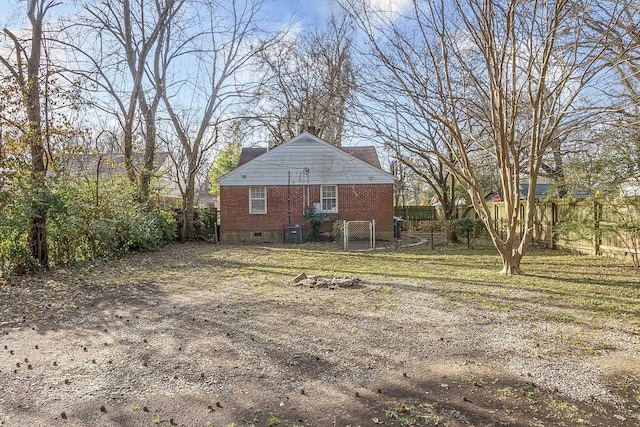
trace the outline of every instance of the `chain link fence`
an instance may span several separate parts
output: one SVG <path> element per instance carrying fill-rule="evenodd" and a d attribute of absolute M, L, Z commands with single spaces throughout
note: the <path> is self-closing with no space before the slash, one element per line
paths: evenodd
<path fill-rule="evenodd" d="M 358 251 L 373 250 L 375 247 L 375 221 L 344 221 L 343 229 L 344 249 L 348 251 Z"/>

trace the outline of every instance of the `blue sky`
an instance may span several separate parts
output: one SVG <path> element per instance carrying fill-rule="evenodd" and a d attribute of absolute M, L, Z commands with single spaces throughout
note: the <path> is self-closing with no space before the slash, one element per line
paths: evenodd
<path fill-rule="evenodd" d="M 272 18 L 281 19 L 284 23 L 294 15 L 302 15 L 303 19 L 311 21 L 326 16 L 331 7 L 334 2 L 333 0 L 268 0 L 265 6 L 265 10 Z M 5 27 L 14 28 L 20 27 L 21 23 L 25 21 L 26 3 L 24 0 L 0 0 L 0 29 Z M 49 19 L 66 15 L 81 7 L 82 1 L 74 0 L 61 0 L 62 4 L 52 9 L 49 15 Z"/>

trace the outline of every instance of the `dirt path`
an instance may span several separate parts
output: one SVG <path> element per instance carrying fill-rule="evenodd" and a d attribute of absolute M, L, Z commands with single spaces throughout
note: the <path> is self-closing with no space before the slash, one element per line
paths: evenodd
<path fill-rule="evenodd" d="M 360 286 L 330 290 L 294 286 L 286 282 L 262 282 L 257 271 L 250 277 L 233 277 L 234 259 L 224 266 L 210 264 L 209 253 L 228 249 L 204 245 L 176 245 L 156 254 L 138 254 L 120 260 L 74 270 L 59 270 L 0 290 L 0 426 L 141 426 L 164 425 L 195 426 L 373 426 L 377 425 L 518 426 L 588 425 L 593 426 L 634 426 L 640 423 L 640 356 L 640 338 L 614 322 L 591 325 L 530 321 L 535 314 L 535 301 L 523 302 L 532 312 L 509 312 L 454 305 L 428 284 L 402 283 L 369 278 Z M 588 333 L 617 345 L 588 360 L 560 350 L 559 338 Z M 526 301 L 526 292 L 509 296 Z"/>

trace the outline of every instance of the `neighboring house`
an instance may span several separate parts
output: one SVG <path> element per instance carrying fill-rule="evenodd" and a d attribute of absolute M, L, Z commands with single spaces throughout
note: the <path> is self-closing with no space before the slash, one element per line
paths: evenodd
<path fill-rule="evenodd" d="M 535 199 L 541 199 L 546 198 L 553 195 L 555 189 L 549 184 L 536 184 L 535 193 Z M 529 184 L 520 184 L 520 199 L 526 199 L 528 194 L 529 188 Z"/>
<path fill-rule="evenodd" d="M 544 184 L 536 184 L 535 194 L 535 198 L 538 199 L 546 198 L 553 195 L 551 185 L 546 183 Z M 521 201 L 527 198 L 529 188 L 529 184 L 520 184 L 519 189 L 519 197 Z M 502 191 L 498 191 L 500 192 L 487 197 L 486 201 L 500 202 L 503 200 Z"/>
<path fill-rule="evenodd" d="M 550 184 L 544 183 L 540 184 L 536 184 L 535 195 L 535 199 L 552 199 L 557 198 L 557 189 Z M 580 198 L 593 197 L 594 195 L 593 191 L 583 190 L 578 190 L 568 193 L 566 197 L 575 198 Z M 529 188 L 529 184 L 520 184 L 520 199 L 524 201 L 527 197 Z M 502 192 L 499 193 L 487 198 L 488 201 L 499 202 L 503 201 Z"/>
<path fill-rule="evenodd" d="M 537 199 L 550 199 L 557 198 L 557 189 L 550 184 L 536 184 L 535 197 Z M 587 190 L 575 190 L 566 195 L 565 197 L 574 198 L 579 198 L 594 197 L 594 192 Z M 528 193 L 529 185 L 527 184 L 520 184 L 520 199 L 526 199 Z"/>
<path fill-rule="evenodd" d="M 66 173 L 93 181 L 98 180 L 102 182 L 112 180 L 118 177 L 127 178 L 124 155 L 116 153 L 92 153 L 90 154 L 80 154 L 70 159 L 67 164 Z M 176 181 L 175 167 L 168 152 L 159 152 L 154 155 L 154 175 L 158 179 L 154 181 L 155 189 L 159 195 L 179 205 L 182 201 L 182 195 Z M 215 195 L 210 195 L 205 191 L 201 191 L 196 194 L 196 206 L 216 206 Z M 139 168 L 143 160 L 142 153 L 134 153 L 133 158 L 134 167 Z"/>
<path fill-rule="evenodd" d="M 640 185 L 637 179 L 630 179 L 620 185 L 620 197 L 640 197 Z"/>
<path fill-rule="evenodd" d="M 306 132 L 270 150 L 251 148 L 243 150 L 236 168 L 218 179 L 220 187 L 220 238 L 222 242 L 284 242 L 289 226 L 302 225 L 305 236 L 311 230 L 304 217 L 305 210 L 310 208 L 327 214 L 330 220 L 324 224 L 324 231 L 330 231 L 334 221 L 351 220 L 375 220 L 377 240 L 393 240 L 393 193 L 394 177 L 382 170 L 374 147 L 336 147 Z"/>

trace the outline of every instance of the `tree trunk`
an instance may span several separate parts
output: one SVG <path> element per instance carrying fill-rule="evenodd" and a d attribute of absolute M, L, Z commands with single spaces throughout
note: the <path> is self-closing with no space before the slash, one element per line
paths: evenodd
<path fill-rule="evenodd" d="M 509 232 L 505 241 L 500 240 L 497 235 L 491 235 L 492 239 L 502 259 L 503 267 L 499 274 L 510 275 L 522 275 L 525 273 L 520 269 L 520 264 L 523 254 L 519 249 L 514 249 L 516 241 L 515 234 Z M 489 233 L 493 233 L 491 229 Z"/>
<path fill-rule="evenodd" d="M 449 222 L 450 226 L 447 233 L 447 239 L 450 244 L 459 244 L 461 241 L 454 227 L 454 223 L 457 218 L 457 212 L 455 188 L 455 176 L 450 173 L 451 181 L 450 187 L 447 189 L 445 184 L 444 194 L 446 195 L 442 202 L 446 218 Z"/>
<path fill-rule="evenodd" d="M 145 111 L 145 146 L 141 170 L 139 180 L 138 196 L 140 201 L 147 202 L 149 198 L 151 181 L 154 171 L 154 162 L 156 143 L 156 139 L 155 108 L 157 108 L 157 99 L 148 107 L 144 99 L 140 99 L 141 108 Z"/>
<path fill-rule="evenodd" d="M 499 274 L 510 275 L 522 275 L 525 273 L 520 269 L 520 264 L 523 254 L 519 249 L 514 249 L 515 245 L 515 234 L 511 234 L 507 236 L 506 245 L 498 245 L 498 250 L 501 256 L 503 264 L 503 267 Z"/>
<path fill-rule="evenodd" d="M 28 238 L 28 243 L 31 250 L 31 253 L 34 259 L 38 260 L 41 266 L 46 267 L 48 266 L 48 251 L 46 227 L 46 216 L 35 211 L 31 221 Z M 42 207 L 37 210 L 42 211 Z"/>
<path fill-rule="evenodd" d="M 133 138 L 132 119 L 127 116 L 125 125 L 123 129 L 124 133 L 123 138 L 123 149 L 124 155 L 125 167 L 127 174 L 129 180 L 132 185 L 136 183 L 136 176 L 135 167 L 133 159 Z"/>
<path fill-rule="evenodd" d="M 503 255 L 503 267 L 499 274 L 510 275 L 523 275 L 524 273 L 520 268 L 520 257 L 516 256 L 506 257 Z"/>
<path fill-rule="evenodd" d="M 42 38 L 42 24 L 46 10 L 37 10 L 37 3 L 33 0 L 29 3 L 28 16 L 32 25 L 31 50 L 27 63 L 27 70 L 28 82 L 20 82 L 26 86 L 26 108 L 28 120 L 28 133 L 27 138 L 30 148 L 32 172 L 32 183 L 36 192 L 45 187 L 46 160 L 46 152 L 42 140 L 42 127 L 40 93 L 40 69 Z M 28 243 L 33 257 L 44 267 L 48 267 L 48 250 L 46 232 L 46 207 L 38 200 L 33 205 L 33 211 L 29 233 Z"/>
<path fill-rule="evenodd" d="M 188 180 L 185 193 L 183 200 L 183 224 L 181 236 L 182 242 L 190 241 L 194 240 L 194 220 L 195 188 L 195 171 L 190 170 L 188 174 Z"/>
<path fill-rule="evenodd" d="M 461 243 L 461 241 L 453 225 L 453 220 L 450 221 L 451 226 L 448 228 L 447 233 L 447 241 L 452 244 L 457 244 Z"/>

